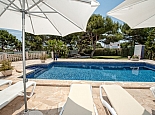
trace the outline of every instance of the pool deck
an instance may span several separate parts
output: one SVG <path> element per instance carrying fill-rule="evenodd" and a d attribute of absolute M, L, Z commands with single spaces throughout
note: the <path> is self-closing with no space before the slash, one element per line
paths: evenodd
<path fill-rule="evenodd" d="M 35 90 L 35 94 L 29 99 L 28 100 L 28 108 L 31 110 L 36 109 L 34 110 L 39 110 L 45 115 L 58 115 L 58 113 L 65 102 L 67 98 L 71 84 L 76 83 L 83 84 L 87 83 L 92 85 L 93 87 L 93 97 L 99 113 L 99 115 L 109 115 L 105 108 L 103 106 L 100 101 L 99 94 L 99 86 L 103 84 L 117 84 L 121 86 L 131 94 L 137 101 L 153 115 L 155 115 L 155 97 L 154 97 L 149 89 L 151 86 L 155 86 L 155 82 L 120 82 L 98 81 L 94 81 L 66 80 L 36 80 L 30 79 L 37 82 L 37 86 Z M 23 97 L 18 97 L 15 99 L 5 107 L 0 110 L 0 115 L 20 115 L 23 113 L 24 107 L 24 102 Z M 58 61 L 78 61 L 83 62 L 81 61 L 88 62 L 145 62 L 153 64 L 155 64 L 155 61 L 149 60 L 142 60 L 138 61 L 124 60 L 104 59 L 58 59 Z M 11 62 L 14 67 L 14 68 L 12 76 L 7 77 L 3 77 L 3 76 L 0 72 L 0 79 L 9 79 L 13 81 L 13 83 L 17 82 L 22 80 L 23 79 L 18 77 L 23 75 L 21 74 L 23 73 L 18 73 L 23 70 L 22 69 L 22 63 L 23 62 L 20 61 L 16 62 Z M 26 65 L 41 64 L 41 60 L 28 60 L 27 62 L 26 60 Z M 51 63 L 53 61 L 52 59 L 48 59 L 45 64 Z M 31 70 L 26 70 L 27 73 L 33 71 Z M 1 90 L 7 86 L 2 86 L 4 87 L 0 87 Z"/>

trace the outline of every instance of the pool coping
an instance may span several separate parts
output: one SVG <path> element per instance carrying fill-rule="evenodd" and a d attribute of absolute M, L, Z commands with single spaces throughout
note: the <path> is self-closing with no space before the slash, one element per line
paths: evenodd
<path fill-rule="evenodd" d="M 35 81 L 37 82 L 37 86 L 46 86 L 61 87 L 70 87 L 72 83 L 73 84 L 89 84 L 94 88 L 99 88 L 100 85 L 119 85 L 124 88 L 127 89 L 150 89 L 150 87 L 154 86 L 155 82 L 121 82 L 117 81 L 119 82 L 104 81 L 90 81 L 74 80 L 62 80 L 64 81 L 60 80 L 47 80 L 52 82 L 50 83 L 45 83 L 47 82 L 46 80 L 38 79 L 32 79 L 30 80 Z M 41 80 L 42 82 L 39 81 Z M 57 83 L 58 82 L 60 83 Z"/>

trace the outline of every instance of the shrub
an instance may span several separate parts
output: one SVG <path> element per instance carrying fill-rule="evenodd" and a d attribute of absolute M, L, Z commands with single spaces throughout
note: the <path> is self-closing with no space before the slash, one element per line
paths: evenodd
<path fill-rule="evenodd" d="M 139 59 L 139 56 L 137 55 L 133 55 L 132 58 L 135 59 Z"/>
<path fill-rule="evenodd" d="M 85 49 L 83 52 L 86 54 L 91 54 L 92 50 L 90 49 Z"/>
<path fill-rule="evenodd" d="M 0 64 L 2 64 L 0 68 L 0 71 L 11 70 L 14 68 L 11 66 L 11 62 L 8 60 L 4 60 L 0 62 L 2 63 Z"/>
<path fill-rule="evenodd" d="M 47 58 L 46 54 L 42 54 L 40 57 L 40 60 L 46 60 Z"/>
<path fill-rule="evenodd" d="M 99 48 L 95 50 L 94 56 L 103 56 L 103 48 Z"/>

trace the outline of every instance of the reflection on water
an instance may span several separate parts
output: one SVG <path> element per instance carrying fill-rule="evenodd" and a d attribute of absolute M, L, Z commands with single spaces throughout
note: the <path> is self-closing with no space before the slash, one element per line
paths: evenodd
<path fill-rule="evenodd" d="M 112 78 L 115 82 L 116 80 L 117 82 L 116 75 L 112 75 Z"/>
<path fill-rule="evenodd" d="M 131 67 L 132 69 L 132 74 L 137 75 L 139 74 L 139 67 Z"/>
<path fill-rule="evenodd" d="M 116 81 L 116 75 L 114 73 L 104 72 L 103 75 L 105 77 L 110 78 L 115 81 Z"/>

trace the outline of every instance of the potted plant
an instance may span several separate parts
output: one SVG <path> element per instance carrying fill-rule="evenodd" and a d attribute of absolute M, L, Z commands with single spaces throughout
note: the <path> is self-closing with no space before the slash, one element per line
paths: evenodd
<path fill-rule="evenodd" d="M 139 61 L 139 56 L 137 55 L 133 55 L 131 59 L 133 61 Z"/>
<path fill-rule="evenodd" d="M 45 63 L 46 57 L 47 59 L 46 54 L 42 54 L 40 57 L 41 62 L 44 63 Z"/>
<path fill-rule="evenodd" d="M 1 60 L 1 65 L 0 70 L 3 75 L 6 76 L 12 75 L 12 71 L 13 67 L 11 66 L 11 62 L 8 60 L 3 60 L 2 62 Z"/>

